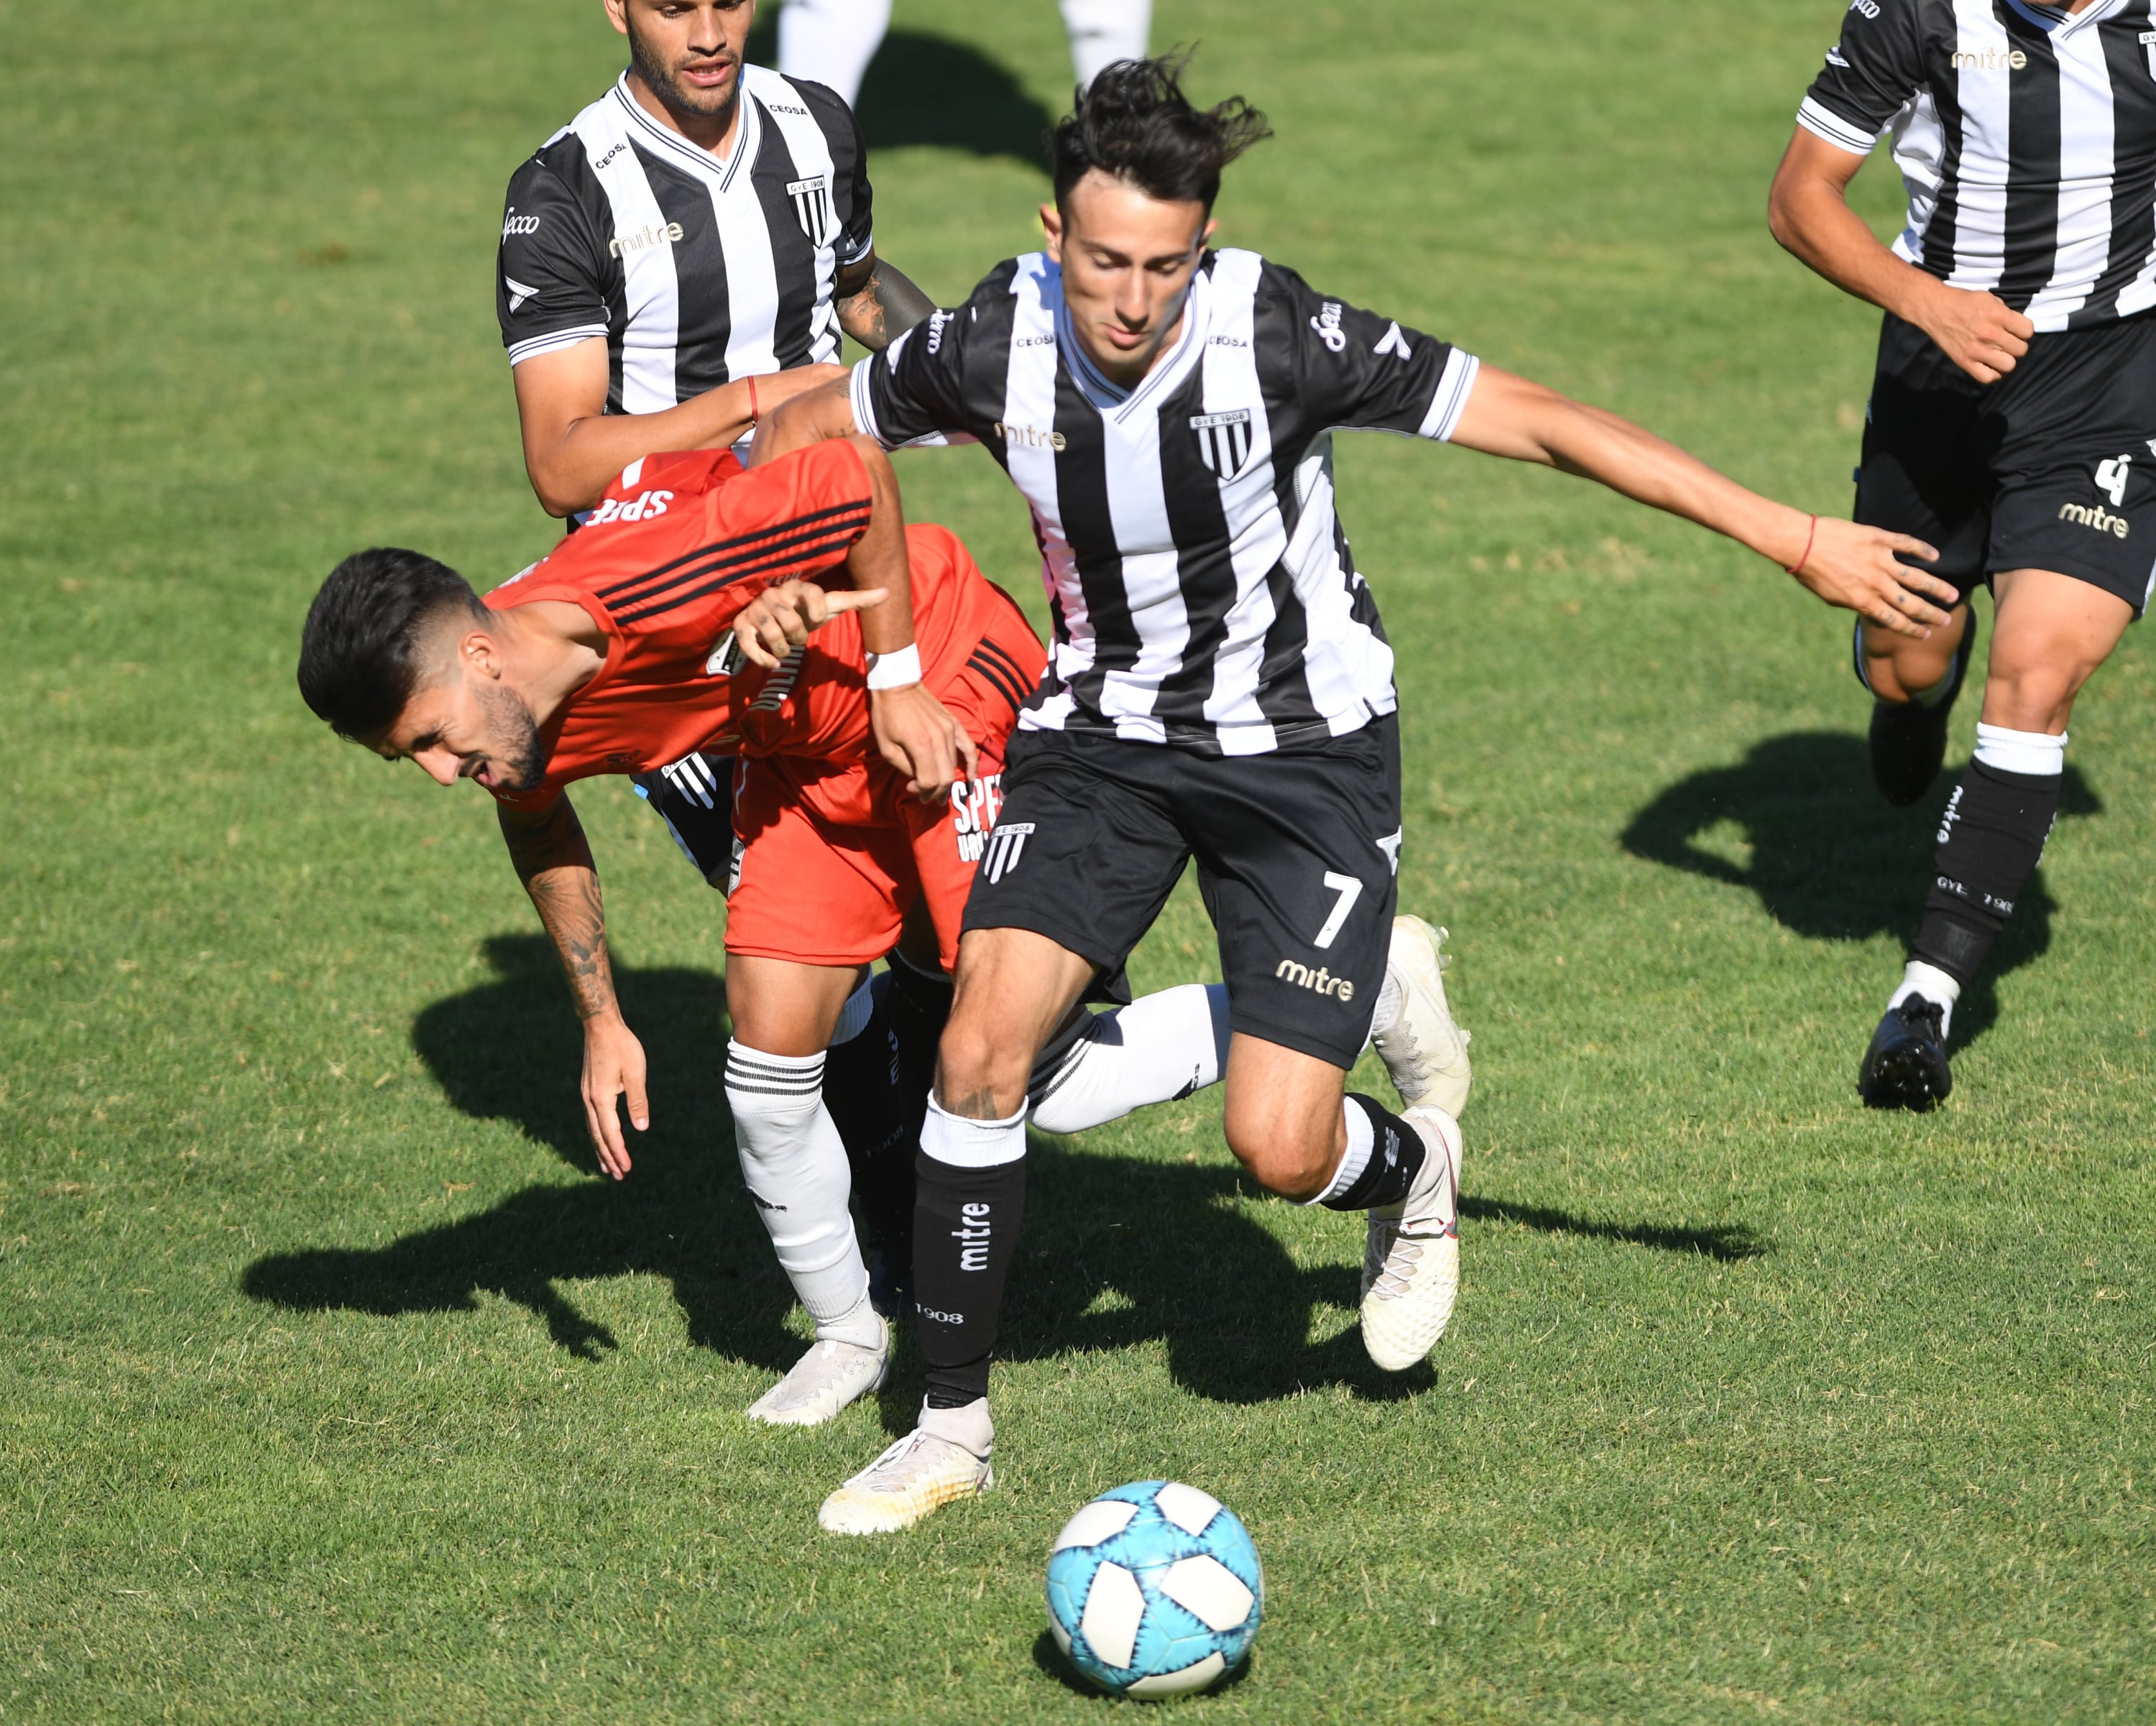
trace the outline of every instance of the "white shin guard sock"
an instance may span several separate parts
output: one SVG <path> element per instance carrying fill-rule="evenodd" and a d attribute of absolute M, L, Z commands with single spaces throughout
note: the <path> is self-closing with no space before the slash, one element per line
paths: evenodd
<path fill-rule="evenodd" d="M 1888 1001 L 1887 1009 L 1890 1012 L 1912 996 L 1919 996 L 1943 1008 L 1942 1034 L 1950 1031 L 1952 1013 L 1962 986 L 1950 974 L 1922 960 L 1912 959 L 1906 965 L 1904 978 Z"/>
<path fill-rule="evenodd" d="M 840 1340 L 875 1347 L 882 1339 L 881 1325 L 867 1301 L 867 1276 L 850 1215 L 850 1175 L 844 1147 L 822 1098 L 823 1055 L 799 1058 L 766 1054 L 736 1042 L 728 1046 L 726 1083 L 743 1175 L 779 1261 L 802 1303 L 816 1322 L 819 1340 Z"/>
<path fill-rule="evenodd" d="M 1070 1134 L 1119 1118 L 1141 1107 L 1190 1094 L 1219 1082 L 1224 1068 L 1230 1034 L 1225 986 L 1193 984 L 1147 995 L 1127 1006 L 1099 1015 L 1033 1105 L 1032 1123 L 1045 1132 Z"/>

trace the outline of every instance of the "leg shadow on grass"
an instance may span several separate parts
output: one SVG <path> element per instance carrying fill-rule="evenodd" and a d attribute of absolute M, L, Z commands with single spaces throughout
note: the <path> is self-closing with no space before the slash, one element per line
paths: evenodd
<path fill-rule="evenodd" d="M 980 157 L 1004 156 L 1045 170 L 1047 161 L 1045 140 L 1054 119 L 1005 67 L 964 40 L 900 28 L 889 31 L 864 78 L 855 112 L 870 151 L 926 146 L 957 149 Z M 773 67 L 778 65 L 777 8 L 773 7 L 755 25 L 746 50 L 750 64 Z"/>
<path fill-rule="evenodd" d="M 579 1358 L 598 1359 L 616 1339 L 578 1311 L 560 1284 L 638 1272 L 668 1278 L 696 1344 L 776 1372 L 791 1365 L 801 1345 L 784 1325 L 793 1301 L 741 1182 L 717 1068 L 724 1036 L 722 979 L 685 968 L 619 971 L 616 986 L 649 1058 L 654 1125 L 632 1148 L 636 1166 L 626 1181 L 532 1186 L 485 1211 L 375 1247 L 318 1249 L 264 1256 L 244 1273 L 246 1293 L 283 1307 L 393 1314 L 473 1310 L 482 1291 L 516 1301 L 545 1321 L 557 1345 Z M 1336 1383 L 1375 1399 L 1409 1395 L 1429 1383 L 1428 1369 L 1388 1375 L 1368 1362 L 1353 1318 L 1360 1294 L 1353 1264 L 1301 1268 L 1245 1209 L 1233 1165 L 1158 1164 L 1085 1153 L 1081 1141 L 1035 1138 L 1029 1167 L 1029 1216 L 1002 1330 L 1004 1357 L 1024 1360 L 1165 1342 L 1173 1375 L 1197 1394 L 1236 1404 L 1272 1400 Z M 414 1045 L 455 1109 L 475 1118 L 508 1120 L 580 1171 L 594 1171 L 577 1083 L 583 1045 L 550 949 L 543 938 L 517 934 L 485 944 L 496 979 L 425 1009 L 414 1024 Z M 1360 1245 L 1360 1218 L 1340 1217 L 1344 1252 Z M 1319 1344 L 1307 1340 L 1328 1309 L 1336 1334 Z"/>
<path fill-rule="evenodd" d="M 1803 732 L 1764 740 L 1734 766 L 1695 773 L 1666 789 L 1635 815 L 1621 836 L 1625 848 L 1637 856 L 1751 891 L 1776 922 L 1807 940 L 1859 941 L 1889 934 L 1905 945 L 1915 938 L 1932 863 L 1938 820 L 1959 772 L 1950 764 L 1924 801 L 1908 809 L 1890 807 L 1871 786 L 1864 738 L 1840 733 Z M 1984 971 L 1954 1010 L 1953 1041 L 1965 1046 L 1989 1028 L 1998 1017 L 1994 981 L 2047 950 L 2055 905 L 2039 871 L 2025 889 Z M 2075 766 L 2068 764 L 2061 803 L 2061 817 L 2099 815 L 2103 806 Z M 1734 826 L 1750 856 L 1741 863 L 1702 840 L 1724 822 Z M 1880 979 L 1881 1001 L 1892 979 Z"/>
<path fill-rule="evenodd" d="M 1465 1217 L 1496 1225 L 1521 1227 L 1544 1232 L 1625 1243 L 1675 1253 L 1699 1255 L 1727 1262 L 1764 1257 L 1773 1244 L 1744 1223 L 1693 1227 L 1678 1225 L 1625 1224 L 1593 1221 L 1553 1208 L 1462 1196 L 1460 1210 Z"/>
<path fill-rule="evenodd" d="M 243 1286 L 250 1296 L 289 1307 L 394 1314 L 471 1310 L 483 1290 L 513 1300 L 543 1319 L 560 1347 L 588 1360 L 615 1345 L 612 1334 L 581 1315 L 557 1285 L 639 1272 L 669 1278 L 696 1343 L 751 1363 L 783 1371 L 799 1350 L 783 1324 L 793 1301 L 761 1227 L 743 1199 L 718 1070 L 725 1036 L 723 978 L 710 972 L 673 968 L 619 972 L 616 986 L 649 1058 L 653 1126 L 631 1140 L 634 1168 L 625 1181 L 531 1186 L 485 1212 L 406 1236 L 382 1248 L 325 1249 L 266 1256 L 248 1269 Z M 414 1024 L 413 1043 L 454 1108 L 468 1116 L 509 1121 L 581 1172 L 597 1173 L 578 1092 L 583 1042 L 550 947 L 542 936 L 497 935 L 484 949 L 497 979 L 424 1009 Z"/>

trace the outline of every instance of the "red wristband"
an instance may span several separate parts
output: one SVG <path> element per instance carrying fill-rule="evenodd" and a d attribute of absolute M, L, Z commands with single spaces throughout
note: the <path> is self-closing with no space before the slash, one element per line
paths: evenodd
<path fill-rule="evenodd" d="M 1792 576 L 1799 575 L 1813 548 L 1819 517 L 1815 514 L 1810 517 L 1806 543 L 1803 552 L 1794 564 L 1787 567 L 1785 572 Z"/>

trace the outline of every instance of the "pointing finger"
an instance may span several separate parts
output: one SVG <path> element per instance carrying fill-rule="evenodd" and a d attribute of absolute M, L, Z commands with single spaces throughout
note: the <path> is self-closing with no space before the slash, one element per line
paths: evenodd
<path fill-rule="evenodd" d="M 825 596 L 829 612 L 833 614 L 865 610 L 880 604 L 887 597 L 888 590 L 883 587 L 860 591 L 844 590 L 829 593 Z"/>

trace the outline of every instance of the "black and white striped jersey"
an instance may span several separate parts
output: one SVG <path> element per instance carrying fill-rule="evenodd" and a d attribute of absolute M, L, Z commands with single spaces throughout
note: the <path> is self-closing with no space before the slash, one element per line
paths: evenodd
<path fill-rule="evenodd" d="M 862 142 L 851 112 L 830 90 L 744 64 L 740 126 L 733 150 L 723 161 L 655 120 L 633 100 L 624 78 L 526 160 L 510 181 L 498 261 L 497 312 L 511 363 L 603 335 L 609 347 L 608 412 L 659 412 L 731 380 L 836 358 L 841 337 L 832 297 L 834 274 L 871 250 L 871 197 Z"/>
<path fill-rule="evenodd" d="M 2030 0 L 1851 0 L 1840 39 L 1800 107 L 1797 123 L 1831 145 L 1861 155 L 1887 133 L 1909 196 L 1907 222 L 1892 249 L 1953 287 L 1993 291 L 2046 332 L 2102 324 L 2156 307 L 2156 29 L 2149 0 L 2097 0 L 2078 14 Z"/>
<path fill-rule="evenodd" d="M 1046 678 L 1019 719 L 1021 729 L 1091 730 L 1214 754 L 1243 755 L 1313 745 L 1394 710 L 1393 654 L 1334 511 L 1330 431 L 1359 428 L 1446 439 L 1471 389 L 1479 362 L 1443 342 L 1316 293 L 1295 273 L 1245 250 L 1210 254 L 1193 280 L 1179 335 L 1134 391 L 1116 388 L 1088 361 L 1073 336 L 1055 264 L 1040 254 L 1005 262 L 957 310 L 939 312 L 853 371 L 855 423 L 888 447 L 964 434 L 986 444 L 1031 504 L 1056 638 Z"/>

